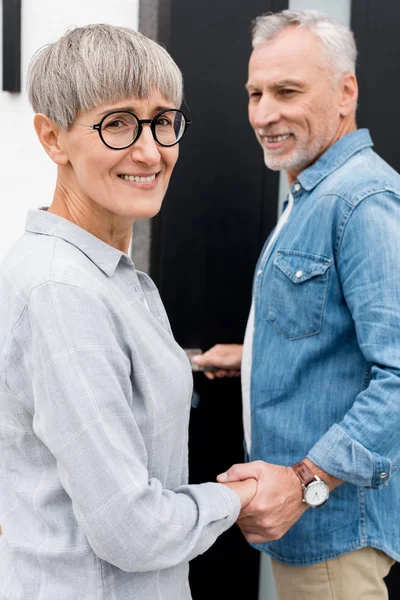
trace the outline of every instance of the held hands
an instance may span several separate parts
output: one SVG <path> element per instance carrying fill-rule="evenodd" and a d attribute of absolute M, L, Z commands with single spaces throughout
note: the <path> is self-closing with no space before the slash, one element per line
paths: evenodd
<path fill-rule="evenodd" d="M 232 482 L 254 478 L 257 482 L 257 489 L 255 494 L 249 502 L 243 505 L 237 523 L 248 543 L 260 543 L 280 539 L 308 508 L 302 501 L 302 489 L 298 477 L 291 468 L 272 464 L 261 461 L 234 465 L 226 472 L 217 477 L 218 482 L 231 486 Z"/>
<path fill-rule="evenodd" d="M 224 484 L 233 490 L 239 495 L 241 503 L 241 509 L 247 506 L 255 496 L 257 489 L 257 481 L 253 478 L 249 478 L 242 481 L 233 481 Z"/>
<path fill-rule="evenodd" d="M 243 349 L 243 345 L 239 344 L 217 344 L 202 354 L 192 357 L 192 362 L 201 367 L 210 366 L 218 367 L 218 370 L 213 372 L 205 371 L 204 374 L 210 379 L 228 377 L 236 377 L 240 375 L 242 357 Z"/>

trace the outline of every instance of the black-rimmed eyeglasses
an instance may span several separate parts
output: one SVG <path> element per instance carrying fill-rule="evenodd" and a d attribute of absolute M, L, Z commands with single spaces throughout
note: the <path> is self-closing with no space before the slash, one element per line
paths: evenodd
<path fill-rule="evenodd" d="M 85 126 L 97 130 L 102 141 L 107 147 L 117 150 L 126 148 L 134 144 L 140 136 L 143 128 L 143 124 L 149 124 L 155 141 L 161 146 L 170 147 L 178 143 L 182 138 L 190 122 L 186 117 L 182 111 L 175 109 L 166 109 L 157 114 L 153 119 L 139 119 L 134 113 L 127 111 L 113 111 L 105 115 L 99 123 L 91 125 L 80 123 L 72 123 Z"/>

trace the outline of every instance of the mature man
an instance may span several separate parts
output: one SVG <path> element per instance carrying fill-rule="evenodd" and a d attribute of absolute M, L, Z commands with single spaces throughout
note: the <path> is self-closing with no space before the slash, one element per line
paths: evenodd
<path fill-rule="evenodd" d="M 247 84 L 250 122 L 262 147 L 267 168 L 286 171 L 290 190 L 282 216 L 262 252 L 255 271 L 252 305 L 243 345 L 217 345 L 195 360 L 199 365 L 218 365 L 217 377 L 227 375 L 241 368 L 245 439 L 249 462 L 231 467 L 218 481 L 228 481 L 252 476 L 258 480 L 258 493 L 238 523 L 248 541 L 271 556 L 279 599 L 302 600 L 322 597 L 347 600 L 388 598 L 383 579 L 400 555 L 400 477 L 393 477 L 399 457 L 400 395 L 400 176 L 373 151 L 369 131 L 356 128 L 357 81 L 355 75 L 356 46 L 350 29 L 313 10 L 265 14 L 255 20 Z M 252 516 L 263 506 L 265 518 Z"/>

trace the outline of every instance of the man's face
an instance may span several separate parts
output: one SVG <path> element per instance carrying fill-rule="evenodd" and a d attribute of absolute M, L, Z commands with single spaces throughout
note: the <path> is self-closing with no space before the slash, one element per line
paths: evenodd
<path fill-rule="evenodd" d="M 274 40 L 260 44 L 253 50 L 249 64 L 248 81 L 246 85 L 249 95 L 249 120 L 263 149 L 266 166 L 274 170 L 287 170 L 294 180 L 301 171 L 316 161 L 320 155 L 340 137 L 341 114 L 339 109 L 340 85 L 334 86 L 331 72 L 326 68 L 319 40 L 310 30 L 290 27 L 278 35 Z"/>

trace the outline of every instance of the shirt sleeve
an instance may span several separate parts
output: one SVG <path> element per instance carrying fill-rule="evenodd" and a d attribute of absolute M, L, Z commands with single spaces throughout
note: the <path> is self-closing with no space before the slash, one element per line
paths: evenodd
<path fill-rule="evenodd" d="M 127 351 L 117 339 L 112 315 L 94 295 L 71 285 L 49 282 L 32 291 L 25 313 L 25 320 L 18 325 L 30 329 L 32 340 L 32 364 L 26 366 L 32 370 L 34 402 L 34 431 L 55 457 L 59 478 L 72 503 L 75 518 L 83 529 L 94 552 L 102 559 L 126 571 L 148 571 L 171 567 L 191 559 L 208 549 L 218 536 L 235 522 L 240 509 L 239 496 L 226 486 L 216 483 L 183 486 L 174 490 L 164 489 L 159 479 L 149 477 L 145 442 L 130 406 L 133 394 L 131 361 Z"/>
<path fill-rule="evenodd" d="M 353 318 L 358 344 L 365 359 L 369 382 L 355 399 L 354 403 L 341 422 L 334 424 L 308 453 L 308 458 L 325 471 L 343 480 L 359 486 L 380 488 L 387 483 L 396 470 L 400 455 L 399 435 L 400 427 L 400 198 L 389 191 L 373 195 L 359 203 L 348 220 L 343 236 L 338 256 L 338 270 L 345 300 Z"/>

